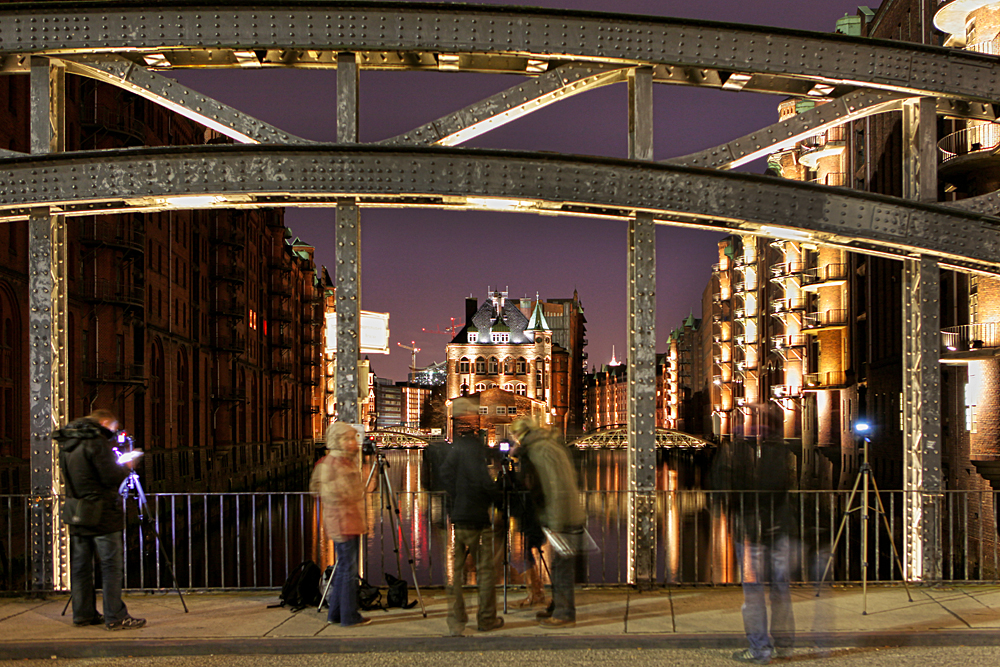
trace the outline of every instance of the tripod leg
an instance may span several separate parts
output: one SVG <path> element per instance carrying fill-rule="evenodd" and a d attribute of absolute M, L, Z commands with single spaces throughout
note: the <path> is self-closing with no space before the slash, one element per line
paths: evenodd
<path fill-rule="evenodd" d="M 139 511 L 140 521 L 145 521 L 153 531 L 157 544 L 170 573 L 174 584 L 174 589 L 178 594 L 185 613 L 189 613 L 187 606 L 179 587 L 173 564 L 166 552 L 159 533 L 155 525 L 148 517 L 148 505 L 144 494 L 139 483 L 138 478 L 134 481 L 139 490 Z"/>
<path fill-rule="evenodd" d="M 856 478 L 851 492 L 849 496 L 845 510 L 835 538 L 831 546 L 830 555 L 818 584 L 824 582 L 829 571 L 836 553 L 836 549 L 844 530 L 849 514 L 853 511 L 851 508 L 863 473 L 859 473 Z M 820 591 L 817 588 L 817 597 Z"/>
<path fill-rule="evenodd" d="M 390 509 L 390 520 L 393 525 L 393 537 L 396 548 L 398 567 L 399 565 L 399 545 L 397 541 L 397 534 L 407 552 L 407 556 L 415 591 L 420 604 L 423 617 L 427 618 L 427 613 L 417 579 L 412 553 L 401 526 L 401 514 L 389 479 L 387 474 L 383 469 L 381 478 L 388 490 L 388 506 Z"/>
<path fill-rule="evenodd" d="M 904 588 L 906 590 L 909 602 L 913 602 L 906 580 L 901 558 L 896 547 L 891 527 L 888 521 L 887 514 L 881 499 L 879 490 L 873 476 L 871 482 L 875 492 L 875 497 L 878 503 L 878 510 L 882 517 L 887 533 L 896 563 L 899 568 Z"/>
<path fill-rule="evenodd" d="M 327 582 L 322 594 L 320 602 L 317 608 L 317 612 L 320 612 L 325 601 L 326 601 L 328 593 L 332 584 L 335 574 L 339 562 L 335 561 L 331 575 Z"/>

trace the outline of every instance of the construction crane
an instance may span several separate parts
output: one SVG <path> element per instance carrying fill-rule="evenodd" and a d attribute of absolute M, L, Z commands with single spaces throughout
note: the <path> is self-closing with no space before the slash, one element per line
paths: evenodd
<path fill-rule="evenodd" d="M 430 330 L 426 328 L 422 328 L 422 331 L 427 333 L 444 334 L 454 336 L 457 331 L 460 327 L 455 324 L 457 318 L 450 318 L 451 326 L 447 327 L 443 330 Z"/>
<path fill-rule="evenodd" d="M 415 346 L 415 341 L 411 341 L 411 345 L 405 345 L 401 342 L 397 342 L 398 346 L 405 349 L 411 350 L 411 366 L 410 368 L 411 372 L 415 372 L 418 370 L 416 364 L 416 354 L 422 350 Z"/>

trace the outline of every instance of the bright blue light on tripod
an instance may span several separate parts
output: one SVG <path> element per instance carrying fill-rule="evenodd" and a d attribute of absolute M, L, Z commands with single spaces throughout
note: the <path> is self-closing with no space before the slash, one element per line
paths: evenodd
<path fill-rule="evenodd" d="M 859 433 L 868 433 L 871 429 L 871 425 L 867 422 L 863 421 L 855 422 L 855 430 Z"/>

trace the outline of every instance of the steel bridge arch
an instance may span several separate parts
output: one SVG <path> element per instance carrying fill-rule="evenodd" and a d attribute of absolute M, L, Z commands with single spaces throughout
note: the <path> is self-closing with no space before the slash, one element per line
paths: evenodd
<path fill-rule="evenodd" d="M 393 427 L 388 427 L 384 429 L 377 429 L 366 433 L 366 435 L 374 438 L 378 447 L 385 448 L 424 448 L 431 440 L 420 432 L 413 429 L 402 427 L 397 428 Z"/>
<path fill-rule="evenodd" d="M 566 445 L 581 448 L 622 448 L 628 446 L 628 438 L 627 425 L 617 425 L 587 434 L 568 443 Z M 657 427 L 655 431 L 655 441 L 657 449 L 686 450 L 703 450 L 714 448 L 714 444 L 686 433 L 676 430 Z"/>
<path fill-rule="evenodd" d="M 32 245 L 32 524 L 43 528 L 52 520 L 45 504 L 58 483 L 48 438 L 53 418 L 66 409 L 58 361 L 65 329 L 60 323 L 65 257 L 59 254 L 68 214 L 196 207 L 190 196 L 201 188 L 226 206 L 331 204 L 334 192 L 347 198 L 337 202 L 347 231 L 357 232 L 357 205 L 437 205 L 469 208 L 468 193 L 442 187 L 387 187 L 378 163 L 370 173 L 334 190 L 322 171 L 377 161 L 373 147 L 354 148 L 354 160 L 325 156 L 310 175 L 301 153 L 285 162 L 308 176 L 290 192 L 258 191 L 240 183 L 234 171 L 208 187 L 168 168 L 172 160 L 210 182 L 209 166 L 224 166 L 238 152 L 164 151 L 109 155 L 103 161 L 87 154 L 41 157 L 59 151 L 59 82 L 67 71 L 115 83 L 246 143 L 278 144 L 275 152 L 260 147 L 255 158 L 263 171 L 283 152 L 308 143 L 166 79 L 155 70 L 195 67 L 347 67 L 356 84 L 340 86 L 344 104 L 337 105 L 347 128 L 358 118 L 348 99 L 356 90 L 357 69 L 499 72 L 529 76 L 529 81 L 387 142 L 392 145 L 454 144 L 540 107 L 603 84 L 628 80 L 640 128 L 636 133 L 634 161 L 604 161 L 529 155 L 500 157 L 485 152 L 440 153 L 435 158 L 474 168 L 489 186 L 478 186 L 515 209 L 630 219 L 630 329 L 640 359 L 630 373 L 630 479 L 639 479 L 629 543 L 649 555 L 652 432 L 649 418 L 655 255 L 649 251 L 653 221 L 753 233 L 769 233 L 764 227 L 794 228 L 789 221 L 817 214 L 817 224 L 804 227 L 816 241 L 907 258 L 907 292 L 913 294 L 906 316 L 909 337 L 920 342 L 906 352 L 907 372 L 915 377 L 906 424 L 918 434 L 916 447 L 905 455 L 934 461 L 935 432 L 923 399 L 936 406 L 938 386 L 928 378 L 934 369 L 935 321 L 928 305 L 934 301 L 938 263 L 996 274 L 997 196 L 989 196 L 951 208 L 652 164 L 652 82 L 832 99 L 833 105 L 675 162 L 722 168 L 796 136 L 897 107 L 901 97 L 920 97 L 920 124 L 935 114 L 994 120 L 1000 102 L 1000 59 L 967 51 L 733 24 L 550 10 L 461 7 L 409 3 L 185 4 L 151 8 L 136 4 L 19 3 L 0 7 L 0 73 L 32 73 L 32 158 L 0 150 L 0 173 L 8 184 L 6 215 L 30 218 Z M 606 202 L 581 199 L 523 183 L 542 162 L 568 178 L 589 169 L 614 175 Z M 123 196 L 137 160 L 153 159 L 154 180 L 170 172 L 163 199 L 188 194 L 188 201 L 157 201 L 148 186 L 135 189 L 136 196 Z M 907 485 L 923 489 L 940 473 L 933 463 L 908 467 Z M 414 149 L 397 151 L 394 163 L 380 166 L 428 165 L 431 157 Z M 354 380 L 341 382 L 352 370 L 338 363 L 338 403 L 341 395 L 356 396 Z M 33 556 L 42 573 L 48 554 L 43 540 L 36 540 Z M 783 201 L 784 209 L 768 211 L 759 198 L 766 195 Z M 339 293 L 354 294 L 355 282 L 338 278 Z M 933 520 L 907 508 L 907 521 Z M 741 211 L 736 202 L 738 190 L 748 196 Z M 457 177 L 451 185 L 477 186 Z M 317 147 L 334 155 L 343 148 Z"/>

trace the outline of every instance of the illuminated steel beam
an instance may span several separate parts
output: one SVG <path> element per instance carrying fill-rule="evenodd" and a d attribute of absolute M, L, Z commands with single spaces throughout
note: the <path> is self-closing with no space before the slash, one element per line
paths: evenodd
<path fill-rule="evenodd" d="M 404 134 L 378 142 L 383 145 L 432 145 L 455 146 L 570 96 L 613 83 L 625 80 L 627 69 L 598 64 L 572 64 L 561 66 L 536 78 L 503 91 L 480 102 L 442 117 Z"/>
<path fill-rule="evenodd" d="M 370 2 L 354 4 L 335 3 L 172 6 L 151 9 L 145 4 L 80 5 L 70 2 L 48 2 L 40 6 L 0 8 L 0 54 L 130 53 L 136 60 L 165 66 L 246 67 L 245 52 L 252 51 L 261 66 L 334 67 L 336 51 L 359 52 L 364 68 L 440 69 L 446 59 L 448 69 L 538 72 L 540 62 L 582 60 L 623 65 L 667 66 L 666 80 L 721 87 L 735 74 L 748 78 L 742 90 L 798 91 L 804 95 L 815 89 L 835 97 L 857 87 L 871 87 L 920 95 L 1000 103 L 1000 60 L 974 52 L 841 35 L 681 19 L 569 11 Z"/>
<path fill-rule="evenodd" d="M 840 125 L 872 115 L 901 109 L 903 101 L 909 97 L 905 94 L 882 91 L 859 90 L 797 114 L 785 120 L 724 144 L 695 153 L 666 160 L 666 163 L 712 168 L 731 169 L 778 151 L 793 147 L 796 143 Z"/>
<path fill-rule="evenodd" d="M 117 86 L 169 109 L 241 143 L 269 143 L 298 144 L 311 142 L 283 131 L 178 83 L 164 76 L 151 71 L 125 58 L 109 54 L 105 55 L 82 55 L 62 58 L 69 72 L 94 79 Z"/>
<path fill-rule="evenodd" d="M 950 207 L 751 174 L 624 160 L 450 148 L 388 148 L 365 146 L 309 146 L 305 147 L 213 146 L 91 152 L 0 160 L 0 220 L 25 219 L 31 206 L 53 206 L 68 216 L 104 212 L 252 206 L 332 206 L 342 197 L 357 197 L 360 206 L 427 206 L 514 211 L 628 219 L 637 211 L 647 211 L 662 223 L 738 233 L 788 237 L 861 251 L 895 255 L 932 254 L 944 265 L 1000 274 L 1000 220 Z"/>

